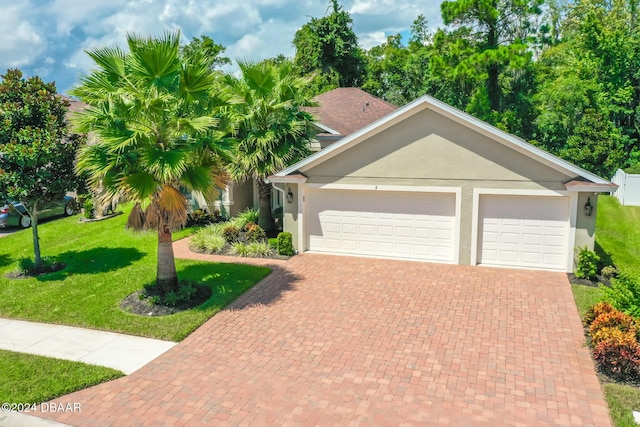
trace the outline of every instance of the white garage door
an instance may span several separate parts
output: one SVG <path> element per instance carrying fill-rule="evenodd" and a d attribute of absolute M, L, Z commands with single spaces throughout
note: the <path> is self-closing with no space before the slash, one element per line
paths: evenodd
<path fill-rule="evenodd" d="M 445 262 L 454 262 L 455 218 L 455 194 L 371 191 L 337 190 L 314 189 L 307 192 L 306 197 L 307 202 L 305 215 L 307 235 L 306 245 L 308 250 L 322 252 L 425 260 Z"/>
<path fill-rule="evenodd" d="M 507 266 L 559 270 L 566 271 L 569 227 L 569 199 L 565 197 L 540 197 L 500 196 L 486 195 L 480 197 L 480 202 L 478 263 L 486 265 Z"/>

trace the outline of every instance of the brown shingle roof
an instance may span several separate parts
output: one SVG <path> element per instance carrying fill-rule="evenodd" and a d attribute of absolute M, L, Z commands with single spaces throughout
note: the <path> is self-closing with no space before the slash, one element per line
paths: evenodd
<path fill-rule="evenodd" d="M 319 106 L 310 108 L 307 110 L 315 116 L 319 124 L 338 132 L 342 138 L 343 137 L 363 128 L 397 109 L 397 107 L 381 99 L 371 95 L 357 88 L 338 88 L 319 95 L 314 99 L 319 102 Z"/>

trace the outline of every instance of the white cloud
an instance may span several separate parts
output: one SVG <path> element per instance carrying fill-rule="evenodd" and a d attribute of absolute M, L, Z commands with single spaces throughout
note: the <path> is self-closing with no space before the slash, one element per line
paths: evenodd
<path fill-rule="evenodd" d="M 46 48 L 47 43 L 42 33 L 41 35 L 42 28 L 38 28 L 32 21 L 29 16 L 29 11 L 32 6 L 28 3 L 3 6 L 0 16 L 0 64 L 3 70 L 10 67 L 21 67 L 34 63 L 36 59 Z"/>
<path fill-rule="evenodd" d="M 193 37 L 207 35 L 227 47 L 225 55 L 231 58 L 261 59 L 281 54 L 293 56 L 292 42 L 295 32 L 313 17 L 320 17 L 331 11 L 330 0 L 247 0 L 240 2 L 229 0 L 22 0 L 3 7 L 0 17 L 0 69 L 12 66 L 28 67 L 31 72 L 41 73 L 54 81 L 64 90 L 77 80 L 79 72 L 87 73 L 93 65 L 84 50 L 100 45 L 125 47 L 127 32 L 133 32 L 146 35 L 156 35 L 168 30 L 180 29 L 185 43 Z M 425 15 L 432 28 L 440 23 L 439 2 L 418 2 L 407 0 L 343 0 L 339 2 L 352 16 L 355 30 L 362 47 L 369 48 L 385 41 L 388 35 L 407 30 L 419 14 Z"/>

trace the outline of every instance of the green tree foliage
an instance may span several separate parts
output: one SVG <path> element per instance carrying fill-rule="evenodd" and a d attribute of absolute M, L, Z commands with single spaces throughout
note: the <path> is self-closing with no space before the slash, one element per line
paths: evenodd
<path fill-rule="evenodd" d="M 353 29 L 353 22 L 349 13 L 343 10 L 337 0 L 331 0 L 332 13 L 320 18 L 313 18 L 296 32 L 293 42 L 296 51 L 294 61 L 296 69 L 301 76 L 314 72 L 318 72 L 311 88 L 311 95 L 315 95 L 337 87 L 355 87 L 361 84 L 364 76 L 365 68 L 365 63 L 362 50 L 359 48 L 356 35 Z"/>
<path fill-rule="evenodd" d="M 637 161 L 640 156 L 639 132 L 640 78 L 640 41 L 637 22 L 637 1 L 622 1 L 602 2 L 598 0 L 582 0 L 571 4 L 566 10 L 566 17 L 562 22 L 563 41 L 545 50 L 536 64 L 539 89 L 534 98 L 537 110 L 536 122 L 538 133 L 535 138 L 543 147 L 572 161 L 595 173 L 608 177 L 618 168 L 623 168 Z"/>
<path fill-rule="evenodd" d="M 231 60 L 227 57 L 222 56 L 222 55 L 226 49 L 223 45 L 215 43 L 213 39 L 205 35 L 198 38 L 194 37 L 187 45 L 182 46 L 181 53 L 184 57 L 196 57 L 201 56 L 201 59 L 207 62 L 211 69 L 216 69 L 222 66 L 231 64 Z"/>
<path fill-rule="evenodd" d="M 61 198 L 69 191 L 74 190 L 77 186 L 77 181 L 74 171 L 74 158 L 83 137 L 68 131 L 65 117 L 69 103 L 57 95 L 55 84 L 45 83 L 37 76 L 24 79 L 21 71 L 12 68 L 3 76 L 0 85 L 0 200 L 20 201 L 24 206 L 31 218 L 35 261 L 34 265 L 37 270 L 43 266 L 40 250 L 38 230 L 38 215 L 44 204 Z"/>
<path fill-rule="evenodd" d="M 420 15 L 413 23 L 409 43 L 405 45 L 400 34 L 389 36 L 386 42 L 367 51 L 365 56 L 367 73 L 361 88 L 396 105 L 403 105 L 422 95 L 426 92 L 430 78 L 431 59 L 433 50 L 430 45 L 431 37 L 424 16 Z"/>
<path fill-rule="evenodd" d="M 257 62 L 239 62 L 241 73 L 239 77 L 228 74 L 224 83 L 226 94 L 234 105 L 226 111 L 236 125 L 236 134 L 238 144 L 228 168 L 231 178 L 237 181 L 253 178 L 257 180 L 259 195 L 259 226 L 266 230 L 271 230 L 274 226 L 271 210 L 271 184 L 266 182 L 268 177 L 309 154 L 308 146 L 312 133 L 313 117 L 302 109 L 313 104 L 305 94 L 305 89 L 313 77 L 299 78 L 293 72 L 291 63 L 285 62 L 279 64 L 272 61 Z"/>
<path fill-rule="evenodd" d="M 537 32 L 536 18 L 541 14 L 542 0 L 457 0 L 442 2 L 441 9 L 444 23 L 456 29 L 465 29 L 465 33 L 459 33 L 458 38 L 464 34 L 467 44 L 452 44 L 460 49 L 456 54 L 461 56 L 461 60 L 452 67 L 451 72 L 473 80 L 483 80 L 485 84 L 478 87 L 467 109 L 484 119 L 494 123 L 498 122 L 491 112 L 500 113 L 504 111 L 503 98 L 503 83 L 499 78 L 506 73 L 513 73 L 510 79 L 517 79 L 517 71 L 526 67 L 532 56 L 528 44 L 531 35 Z"/>
<path fill-rule="evenodd" d="M 73 94 L 90 106 L 80 114 L 77 125 L 81 131 L 95 133 L 98 143 L 86 146 L 79 154 L 78 170 L 89 174 L 91 187 L 100 194 L 98 201 L 105 204 L 117 197 L 136 202 L 129 218 L 128 227 L 135 229 L 151 228 L 158 232 L 158 252 L 156 284 L 162 295 L 177 291 L 177 276 L 172 246 L 172 230 L 183 225 L 187 215 L 187 199 L 178 191 L 181 186 L 204 193 L 214 192 L 221 168 L 220 161 L 225 156 L 224 134 L 218 130 L 218 120 L 212 117 L 219 102 L 213 95 L 215 76 L 209 61 L 203 59 L 206 55 L 198 54 L 179 56 L 179 33 L 168 33 L 158 38 L 147 38 L 131 34 L 127 36 L 128 52 L 117 48 L 99 47 L 87 52 L 98 67 L 72 90 Z"/>

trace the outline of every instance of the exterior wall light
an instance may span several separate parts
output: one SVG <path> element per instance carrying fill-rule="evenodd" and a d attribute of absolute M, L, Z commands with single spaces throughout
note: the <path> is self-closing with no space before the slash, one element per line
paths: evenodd
<path fill-rule="evenodd" d="M 291 204 L 293 201 L 294 196 L 290 188 L 289 187 L 286 197 L 288 203 Z"/>
<path fill-rule="evenodd" d="M 585 205 L 584 206 L 584 212 L 585 216 L 591 216 L 593 211 L 593 207 L 590 202 L 590 197 L 588 197 L 588 199 Z"/>

